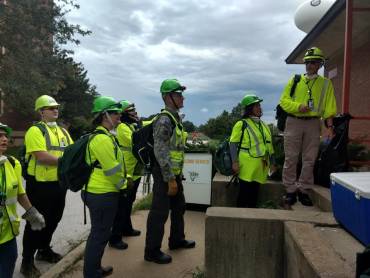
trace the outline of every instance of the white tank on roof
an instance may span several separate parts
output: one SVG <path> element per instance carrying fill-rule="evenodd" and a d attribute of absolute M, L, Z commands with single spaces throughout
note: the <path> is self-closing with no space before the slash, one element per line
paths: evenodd
<path fill-rule="evenodd" d="M 333 4 L 337 0 L 308 0 L 301 4 L 296 10 L 294 19 L 295 21 L 295 25 L 301 30 L 307 33 L 311 31 L 311 30 L 325 14 Z"/>

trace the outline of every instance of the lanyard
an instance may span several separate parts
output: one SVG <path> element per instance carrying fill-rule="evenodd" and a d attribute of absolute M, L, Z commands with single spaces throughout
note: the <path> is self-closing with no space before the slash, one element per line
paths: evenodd
<path fill-rule="evenodd" d="M 5 206 L 6 194 L 6 184 L 5 167 L 3 163 L 0 167 L 1 167 L 1 173 L 0 196 L 0 207 L 3 206 Z"/>
<path fill-rule="evenodd" d="M 313 81 L 311 86 L 310 88 L 309 84 L 311 80 L 309 78 L 305 83 L 308 89 L 309 99 L 310 100 L 312 100 L 312 89 L 317 79 L 317 76 Z"/>

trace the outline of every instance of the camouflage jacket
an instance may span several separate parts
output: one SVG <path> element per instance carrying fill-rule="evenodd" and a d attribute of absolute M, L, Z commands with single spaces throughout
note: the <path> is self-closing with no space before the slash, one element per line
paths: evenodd
<path fill-rule="evenodd" d="M 171 169 L 172 167 L 170 155 L 170 139 L 172 135 L 174 127 L 169 117 L 165 115 L 161 115 L 154 121 L 153 126 L 154 153 L 157 161 L 160 167 L 164 182 L 168 182 L 171 177 L 175 177 Z M 168 111 L 179 121 L 181 121 L 177 111 L 167 107 L 164 109 Z"/>

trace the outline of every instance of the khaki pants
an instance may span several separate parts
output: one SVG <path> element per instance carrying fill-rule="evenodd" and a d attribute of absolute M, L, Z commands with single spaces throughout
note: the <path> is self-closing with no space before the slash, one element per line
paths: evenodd
<path fill-rule="evenodd" d="M 313 170 L 315 161 L 318 154 L 320 139 L 320 120 L 317 118 L 303 120 L 291 117 L 287 117 L 286 126 L 284 134 L 284 142 L 285 160 L 283 170 L 283 182 L 288 193 L 294 193 L 299 189 L 302 193 L 307 193 L 307 189 L 310 189 L 314 181 L 313 178 Z M 297 165 L 300 153 L 302 153 L 302 170 L 299 178 L 297 180 Z"/>

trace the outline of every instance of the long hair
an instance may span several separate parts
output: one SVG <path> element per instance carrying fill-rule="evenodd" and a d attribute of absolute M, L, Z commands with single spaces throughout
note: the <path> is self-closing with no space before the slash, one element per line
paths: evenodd
<path fill-rule="evenodd" d="M 103 113 L 99 113 L 99 115 L 95 117 L 94 118 L 92 122 L 93 126 L 96 127 L 102 123 L 103 119 Z"/>
<path fill-rule="evenodd" d="M 249 105 L 245 107 L 244 106 L 244 110 L 243 113 L 242 118 L 246 118 L 250 117 L 251 113 L 252 115 L 253 108 L 255 104 L 256 103 Z"/>

